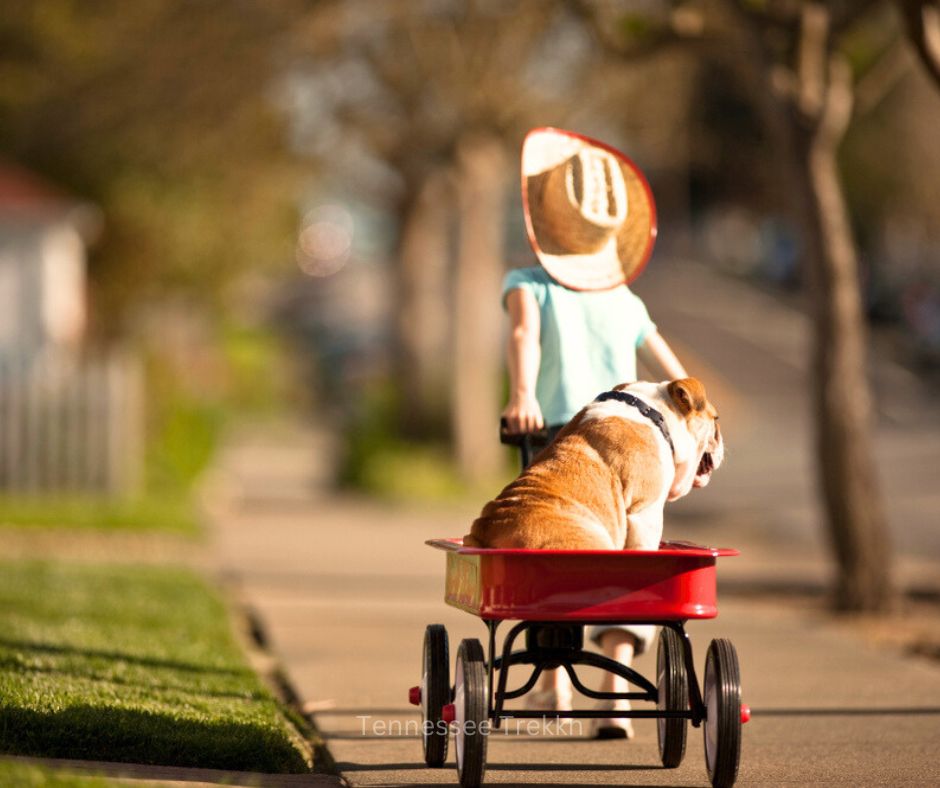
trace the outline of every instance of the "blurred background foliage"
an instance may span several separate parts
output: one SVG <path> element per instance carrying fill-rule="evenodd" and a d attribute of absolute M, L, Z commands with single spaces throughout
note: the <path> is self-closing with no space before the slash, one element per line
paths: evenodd
<path fill-rule="evenodd" d="M 104 230 L 89 252 L 90 343 L 129 342 L 146 358 L 148 401 L 147 488 L 157 497 L 192 486 L 233 413 L 269 414 L 311 407 L 342 435 L 337 481 L 383 494 L 445 498 L 486 487 L 506 474 L 509 460 L 493 439 L 502 372 L 502 334 L 495 296 L 505 267 L 531 263 L 518 200 L 517 157 L 523 134 L 536 124 L 574 128 L 628 149 L 654 183 L 663 234 L 656 254 L 695 258 L 788 295 L 807 279 L 806 260 L 823 259 L 800 144 L 816 144 L 825 108 L 847 97 L 852 115 L 833 146 L 837 187 L 849 210 L 859 292 L 866 320 L 879 325 L 898 357 L 925 375 L 935 375 L 940 361 L 940 145 L 940 104 L 916 24 L 924 2 L 793 3 L 788 0 L 385 0 L 138 0 L 7 0 L 0 15 L 0 154 L 100 208 Z"/>
<path fill-rule="evenodd" d="M 281 262 L 289 247 L 295 219 L 296 172 L 285 153 L 283 121 L 269 102 L 275 38 L 284 19 L 262 3 L 198 2 L 147 0 L 132 4 L 74 0 L 12 1 L 0 17 L 0 147 L 6 156 L 34 168 L 67 189 L 103 207 L 108 226 L 90 261 L 95 332 L 106 334 L 131 330 L 135 312 L 160 294 L 181 289 L 215 307 L 236 272 Z"/>
<path fill-rule="evenodd" d="M 525 129 L 536 124 L 565 124 L 612 140 L 625 139 L 655 181 L 663 223 L 677 229 L 660 244 L 702 250 L 722 266 L 792 287 L 797 282 L 798 232 L 788 221 L 769 139 L 739 71 L 755 67 L 747 52 L 718 56 L 712 51 L 730 23 L 721 2 L 429 2 L 406 0 L 382 3 L 221 0 L 142 0 L 131 5 L 103 0 L 10 0 L 0 18 L 0 151 L 103 209 L 107 228 L 90 256 L 91 322 L 95 337 L 147 336 L 154 323 L 166 323 L 197 311 L 216 325 L 240 321 L 237 284 L 247 276 L 290 272 L 299 212 L 331 195 L 386 217 L 369 253 L 390 263 L 387 286 L 409 303 L 414 278 L 453 280 L 453 268 L 437 274 L 426 261 L 408 265 L 408 223 L 451 225 L 461 139 L 489 137 L 501 150 L 506 177 L 493 189 L 514 192 L 511 159 Z M 917 322 L 907 291 L 937 286 L 916 261 L 886 263 L 886 257 L 933 258 L 938 241 L 928 228 L 940 226 L 935 173 L 940 172 L 933 90 L 912 62 L 890 3 L 871 3 L 867 16 L 842 35 L 842 48 L 859 75 L 879 65 L 840 155 L 846 190 L 863 255 L 870 315 L 906 329 L 915 360 L 933 362 L 940 340 Z M 451 439 L 446 374 L 437 371 L 436 392 L 428 392 L 426 364 L 441 366 L 447 342 L 426 337 L 445 332 L 439 325 L 423 326 L 425 349 L 388 315 L 393 367 L 415 414 L 388 407 L 389 418 L 417 438 Z M 519 263 L 526 256 L 517 207 L 509 196 L 509 258 Z M 427 187 L 438 188 L 438 212 L 424 221 L 419 197 Z M 787 4 L 755 3 L 762 11 Z M 437 353 L 435 363 L 412 356 Z M 729 224 L 742 232 L 720 233 Z"/>
<path fill-rule="evenodd" d="M 284 34 L 286 4 L 275 10 L 262 3 L 145 1 L 136 3 L 13 0 L 0 12 L 0 147 L 3 157 L 42 175 L 72 197 L 99 206 L 105 229 L 88 255 L 89 345 L 119 341 L 144 353 L 148 396 L 145 499 L 133 502 L 61 500 L 41 519 L 35 503 L 7 500 L 5 520 L 172 521 L 182 531 L 194 528 L 191 505 L 178 505 L 212 456 L 228 412 L 276 407 L 277 376 L 270 369 L 280 351 L 270 329 L 257 323 L 258 307 L 241 314 L 231 288 L 249 272 L 260 277 L 270 269 L 283 271 L 292 254 L 300 174 L 287 149 L 285 121 L 271 100 L 279 36 Z"/>

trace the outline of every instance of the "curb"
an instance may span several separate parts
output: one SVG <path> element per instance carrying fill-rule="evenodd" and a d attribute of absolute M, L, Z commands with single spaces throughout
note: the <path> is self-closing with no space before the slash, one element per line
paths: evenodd
<path fill-rule="evenodd" d="M 235 610 L 243 625 L 241 629 L 249 644 L 249 657 L 255 669 L 282 705 L 286 717 L 312 749 L 313 767 L 311 774 L 333 777 L 337 782 L 329 784 L 349 785 L 337 770 L 336 763 L 314 721 L 312 715 L 304 712 L 301 697 L 285 669 L 273 651 L 264 619 L 251 605 L 240 600 L 236 597 L 234 602 Z"/>

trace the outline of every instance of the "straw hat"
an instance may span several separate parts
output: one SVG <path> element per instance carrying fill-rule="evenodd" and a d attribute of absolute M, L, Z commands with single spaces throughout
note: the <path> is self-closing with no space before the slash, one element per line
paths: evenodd
<path fill-rule="evenodd" d="M 522 183 L 523 203 L 529 240 L 541 264 L 555 280 L 574 290 L 602 290 L 633 281 L 641 272 L 650 257 L 657 232 L 655 206 L 648 183 L 635 164 L 620 152 L 598 141 L 572 132 L 551 128 L 537 128 L 528 133 L 522 147 Z"/>

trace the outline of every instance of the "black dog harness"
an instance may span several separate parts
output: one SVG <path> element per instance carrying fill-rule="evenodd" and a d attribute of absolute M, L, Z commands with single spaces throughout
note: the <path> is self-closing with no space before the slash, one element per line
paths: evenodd
<path fill-rule="evenodd" d="M 675 448 L 662 414 L 638 398 L 624 391 L 611 390 L 601 394 L 596 398 L 595 402 L 614 400 L 619 401 L 634 407 L 645 417 L 651 421 L 660 431 L 669 445 L 674 456 Z"/>

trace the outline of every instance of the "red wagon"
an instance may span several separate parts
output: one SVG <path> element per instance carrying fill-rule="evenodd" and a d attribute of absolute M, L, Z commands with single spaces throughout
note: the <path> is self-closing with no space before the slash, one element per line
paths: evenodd
<path fill-rule="evenodd" d="M 427 542 L 447 556 L 445 602 L 480 617 L 488 626 L 488 656 L 478 639 L 464 639 L 458 648 L 453 686 L 450 681 L 448 636 L 442 625 L 429 625 L 425 634 L 421 685 L 412 689 L 410 700 L 421 706 L 424 756 L 428 767 L 444 766 L 451 722 L 457 722 L 454 734 L 458 775 L 462 786 L 479 786 L 484 776 L 488 730 L 512 718 L 580 719 L 622 717 L 657 719 L 659 750 L 664 767 L 676 768 L 684 756 L 688 721 L 704 730 L 706 765 L 713 786 L 731 786 L 737 777 L 742 725 L 750 713 L 742 704 L 738 662 L 734 646 L 726 639 L 713 640 L 708 648 L 703 687 L 699 687 L 685 621 L 716 617 L 716 558 L 737 555 L 737 551 L 666 541 L 658 551 L 558 551 L 468 548 L 458 539 L 440 539 Z M 584 624 L 640 624 L 660 625 L 655 683 L 628 666 L 583 648 Z M 621 711 L 538 711 L 505 709 L 505 702 L 522 696 L 533 688 L 543 670 L 561 667 L 567 672 L 575 689 L 591 699 L 649 701 L 656 708 Z M 576 665 L 611 671 L 629 681 L 638 691 L 623 693 L 597 692 L 586 687 L 577 676 Z M 509 667 L 515 665 L 531 665 L 530 677 L 518 688 L 508 689 Z M 498 655 L 496 635 L 500 623 L 507 620 L 516 621 L 505 637 Z M 515 643 L 524 634 L 524 648 L 514 650 Z"/>

